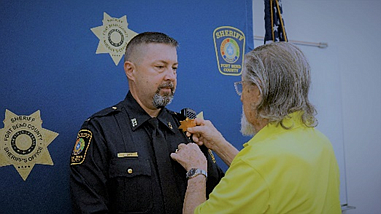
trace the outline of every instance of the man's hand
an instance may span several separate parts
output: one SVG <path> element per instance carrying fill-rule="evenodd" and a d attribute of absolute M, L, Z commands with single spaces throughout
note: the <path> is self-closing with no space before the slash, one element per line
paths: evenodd
<path fill-rule="evenodd" d="M 238 150 L 226 140 L 218 130 L 214 126 L 209 120 L 205 120 L 197 118 L 193 121 L 196 123 L 196 127 L 187 128 L 187 133 L 188 137 L 192 135 L 193 141 L 199 145 L 203 145 L 217 153 L 217 154 L 229 167 L 233 159 L 238 154 Z"/>
<path fill-rule="evenodd" d="M 188 143 L 190 144 L 179 144 L 177 149 L 176 152 L 171 154 L 171 158 L 179 163 L 183 166 L 186 171 L 188 171 L 192 168 L 196 168 L 201 169 L 207 171 L 207 161 L 204 154 L 202 152 L 197 144 L 193 143 Z"/>
<path fill-rule="evenodd" d="M 196 123 L 196 127 L 192 127 L 187 129 L 187 135 L 190 136 L 193 134 L 192 137 L 193 141 L 199 145 L 199 146 L 204 145 L 208 148 L 212 150 L 216 150 L 219 146 L 219 144 L 224 142 L 226 141 L 222 135 L 214 126 L 209 120 L 205 120 L 197 118 L 193 121 Z"/>

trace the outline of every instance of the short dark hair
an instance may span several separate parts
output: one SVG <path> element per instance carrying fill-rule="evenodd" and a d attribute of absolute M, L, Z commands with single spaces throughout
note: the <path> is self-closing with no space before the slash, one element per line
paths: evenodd
<path fill-rule="evenodd" d="M 141 44 L 158 43 L 171 45 L 177 48 L 178 46 L 178 42 L 174 39 L 163 33 L 159 32 L 144 32 L 137 35 L 131 39 L 127 45 L 125 53 L 125 57 L 124 59 L 125 61 L 129 60 L 130 54 L 134 51 L 135 47 Z"/>

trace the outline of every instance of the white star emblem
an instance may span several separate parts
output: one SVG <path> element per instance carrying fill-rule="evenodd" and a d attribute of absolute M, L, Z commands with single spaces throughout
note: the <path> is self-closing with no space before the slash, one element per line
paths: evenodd
<path fill-rule="evenodd" d="M 273 26 L 274 32 L 277 31 L 278 31 L 278 26 L 276 25 Z"/>
<path fill-rule="evenodd" d="M 234 53 L 234 50 L 231 46 L 230 44 L 227 49 L 228 54 L 231 55 Z"/>
<path fill-rule="evenodd" d="M 120 61 L 125 52 L 125 49 L 128 43 L 133 37 L 137 35 L 137 33 L 127 28 L 128 25 L 126 16 L 119 18 L 114 18 L 110 17 L 107 13 L 104 13 L 103 24 L 102 26 L 91 28 L 91 30 L 99 39 L 99 43 L 95 54 L 109 53 L 113 60 L 116 66 Z"/>

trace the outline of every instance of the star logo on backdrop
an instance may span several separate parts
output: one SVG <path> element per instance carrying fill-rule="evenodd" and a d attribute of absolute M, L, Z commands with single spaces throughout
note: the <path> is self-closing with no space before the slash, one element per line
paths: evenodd
<path fill-rule="evenodd" d="M 58 135 L 58 133 L 42 128 L 42 122 L 39 110 L 28 116 L 24 115 L 17 115 L 6 109 L 4 122 L 4 128 L 0 129 L 0 167 L 4 166 L 13 165 L 25 182 L 35 164 L 50 165 L 54 165 L 47 147 Z"/>
<path fill-rule="evenodd" d="M 128 43 L 133 37 L 137 35 L 137 33 L 129 29 L 128 28 L 127 18 L 126 15 L 120 18 L 114 18 L 110 16 L 104 12 L 103 25 L 91 29 L 92 32 L 98 37 L 99 41 L 98 48 L 97 46 L 96 54 L 107 53 L 109 54 L 116 65 L 118 65 L 121 59 L 125 52 L 125 49 Z"/>

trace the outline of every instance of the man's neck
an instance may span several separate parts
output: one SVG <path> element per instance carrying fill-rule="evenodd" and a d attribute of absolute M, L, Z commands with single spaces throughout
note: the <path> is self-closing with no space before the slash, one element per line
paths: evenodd
<path fill-rule="evenodd" d="M 161 109 L 154 109 L 156 110 L 149 109 L 145 109 L 143 106 L 142 108 L 147 112 L 145 113 L 149 114 L 152 118 L 157 117 L 160 112 Z"/>
<path fill-rule="evenodd" d="M 161 108 L 149 107 L 142 102 L 143 101 L 139 99 L 138 96 L 134 95 L 136 94 L 132 92 L 134 91 L 131 91 L 132 96 L 145 112 L 153 118 L 153 117 L 157 117 L 161 110 Z"/>

